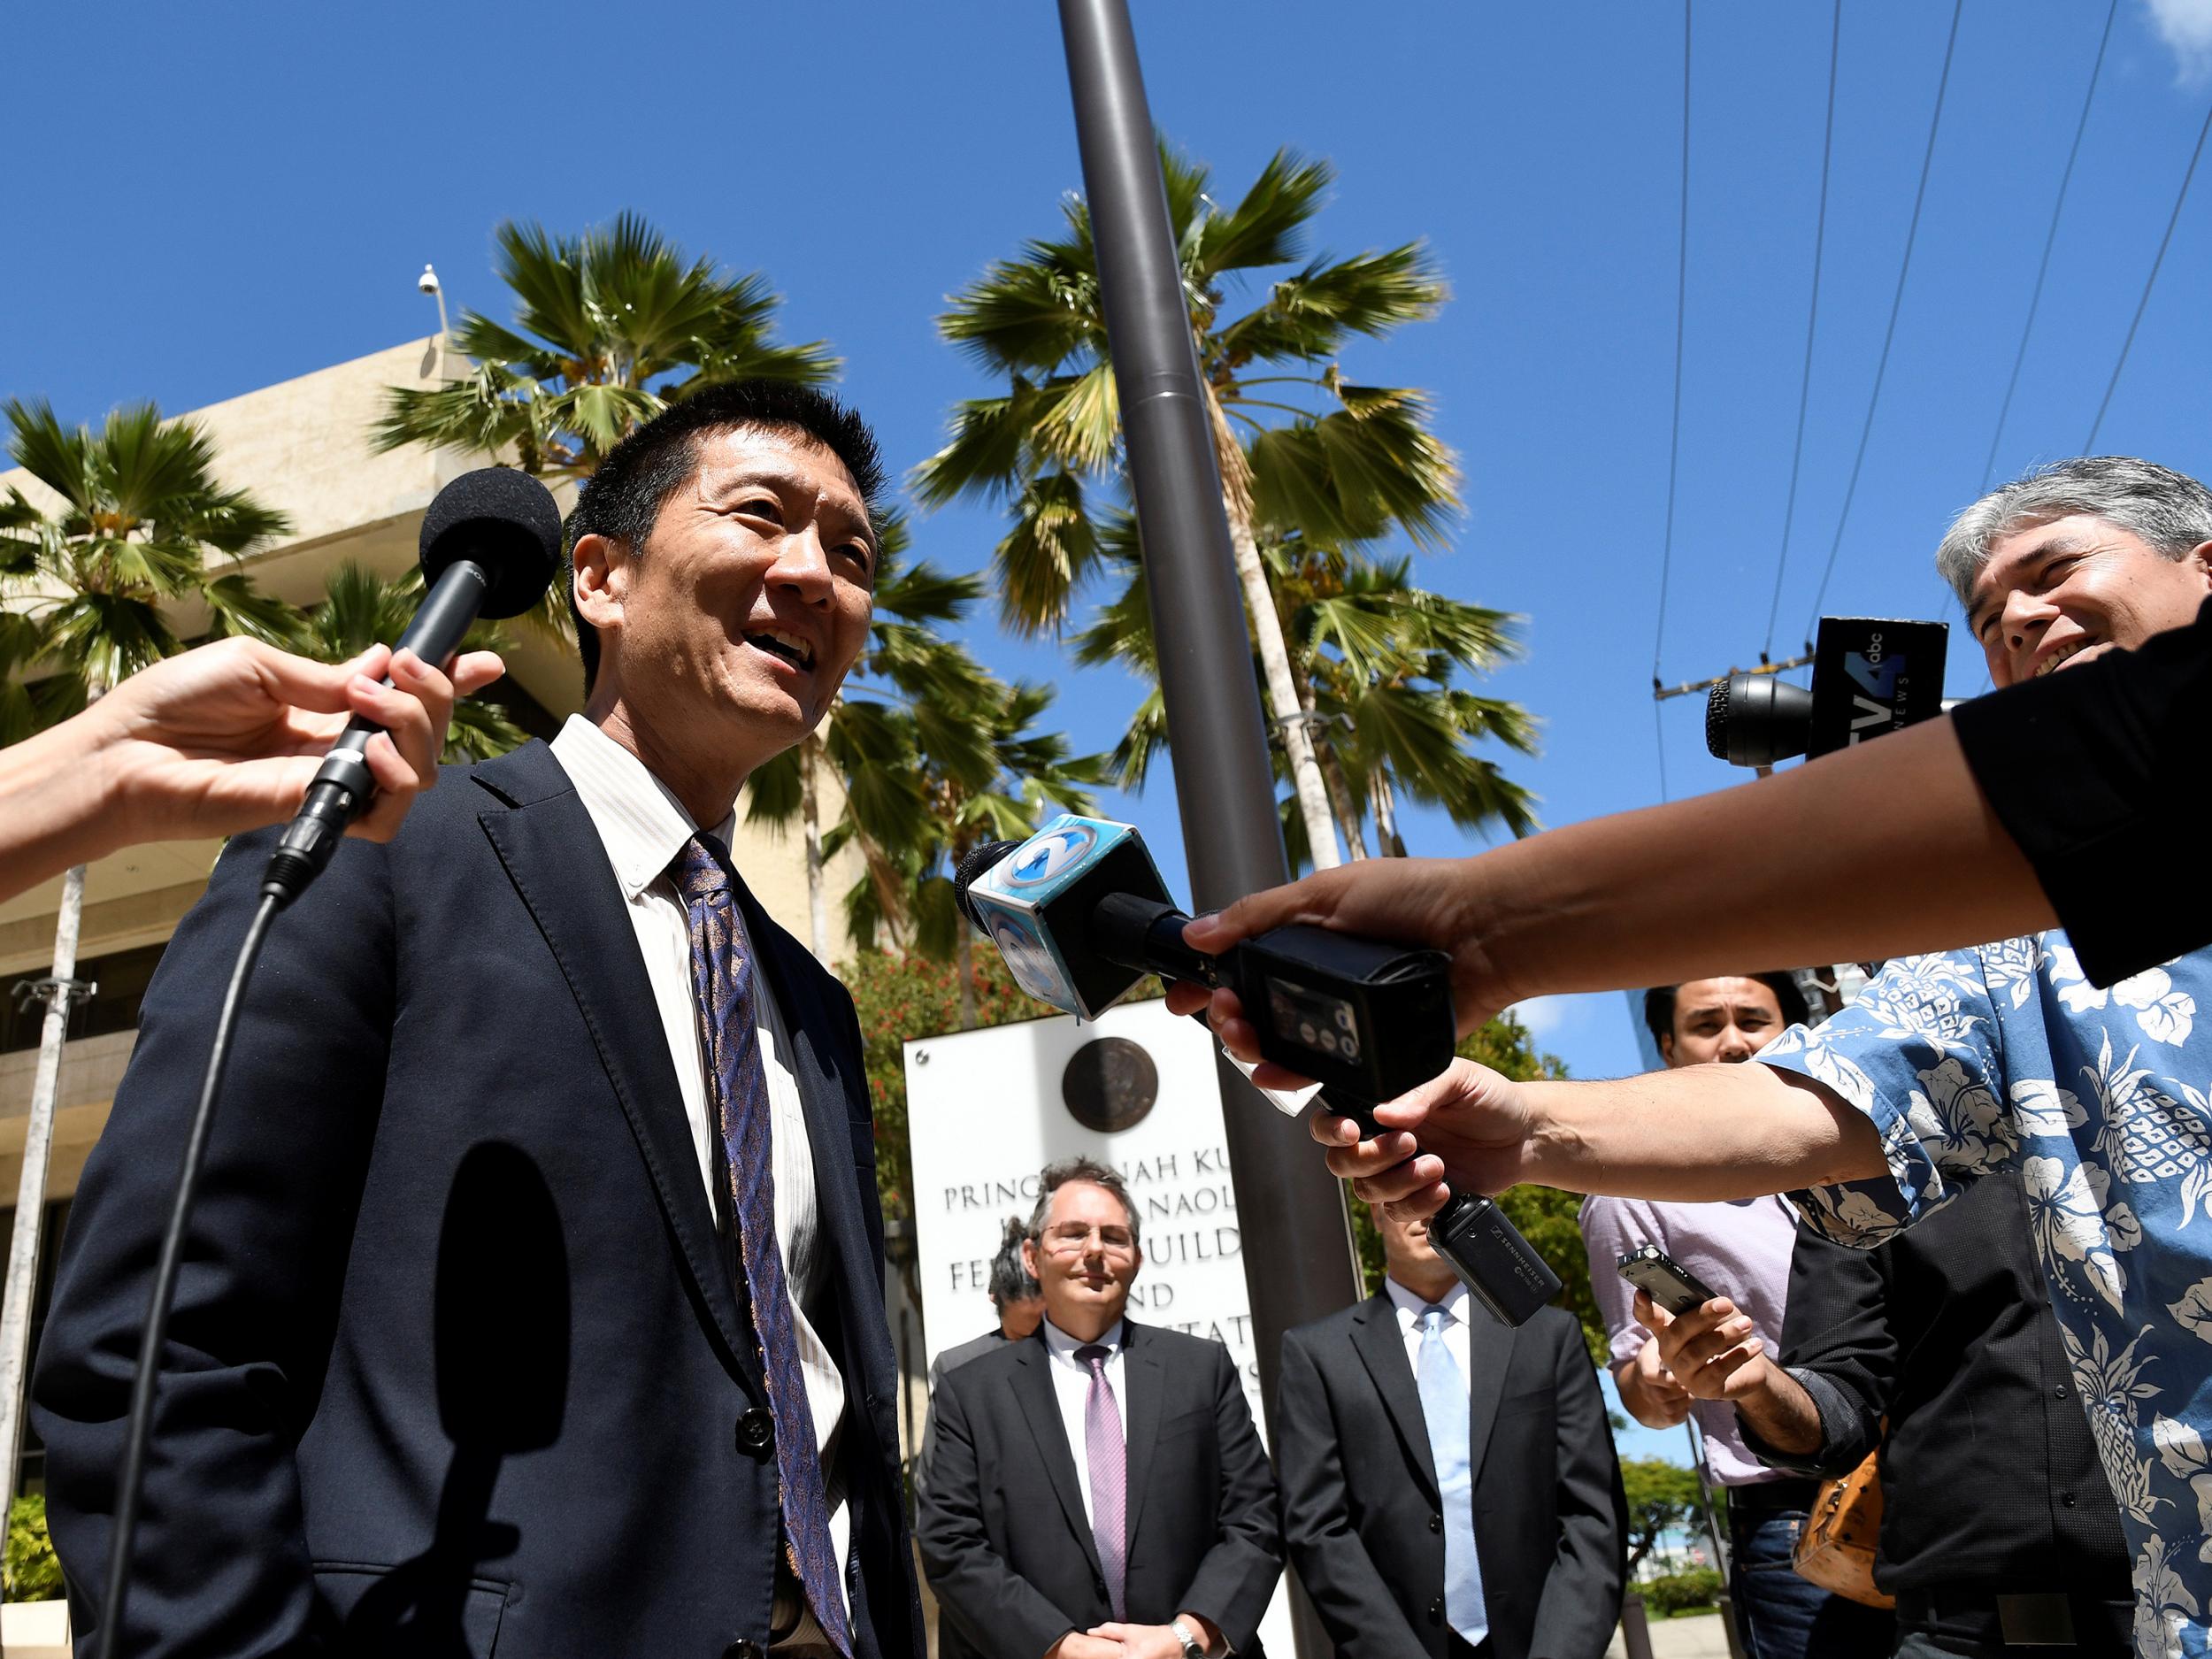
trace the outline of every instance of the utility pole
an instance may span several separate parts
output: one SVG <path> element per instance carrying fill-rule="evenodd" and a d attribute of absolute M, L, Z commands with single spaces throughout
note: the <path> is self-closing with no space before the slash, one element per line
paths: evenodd
<path fill-rule="evenodd" d="M 1288 879 L 1271 767 L 1205 398 L 1141 75 L 1125 0 L 1061 0 L 1059 7 L 1133 498 L 1140 526 L 1182 826 L 1196 905 L 1210 909 Z M 1352 1303 L 1360 1291 L 1340 1189 L 1310 1145 L 1225 1059 L 1217 1062 L 1265 1406 L 1271 1418 L 1280 1337 L 1286 1329 Z"/>
<path fill-rule="evenodd" d="M 1060 0 L 1059 10 L 1133 499 L 1139 524 L 1184 839 L 1196 907 L 1211 909 L 1288 879 L 1270 757 L 1206 400 L 1126 0 Z M 1216 1057 L 1265 1411 L 1271 1432 L 1283 1333 L 1358 1300 L 1360 1280 L 1340 1188 L 1310 1144 L 1220 1055 Z M 1332 1645 L 1302 1593 L 1294 1596 L 1294 1640 L 1301 1659 L 1325 1659 Z"/>

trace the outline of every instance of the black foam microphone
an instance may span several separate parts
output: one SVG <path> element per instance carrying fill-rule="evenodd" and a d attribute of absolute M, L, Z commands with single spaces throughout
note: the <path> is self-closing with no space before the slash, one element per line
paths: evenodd
<path fill-rule="evenodd" d="M 510 468 L 491 467 L 465 473 L 440 490 L 425 516 L 419 540 L 419 559 L 426 590 L 424 602 L 394 649 L 411 649 L 425 662 L 442 668 L 477 618 L 508 618 L 530 609 L 545 591 L 559 562 L 562 537 L 561 516 L 549 489 L 534 477 Z M 347 827 L 367 808 L 375 790 L 363 752 L 379 726 L 357 715 L 328 753 L 308 789 L 302 808 L 272 853 L 262 891 L 281 907 L 292 902 L 326 866 Z"/>
<path fill-rule="evenodd" d="M 1446 956 L 1313 926 L 1290 926 L 1249 938 L 1218 957 L 1194 951 L 1181 940 L 1188 917 L 1175 908 L 1138 832 L 1125 825 L 1064 814 L 1023 842 L 995 841 L 969 854 L 954 879 L 957 908 L 998 947 L 1015 979 L 1034 996 L 1083 1018 L 1094 1018 L 1147 974 L 1235 990 L 1258 1035 L 1263 1057 L 1322 1082 L 1325 1103 L 1376 1133 L 1371 1108 L 1439 1075 L 1452 1062 L 1455 1033 Z M 1562 1283 L 1488 1197 L 1455 1192 L 1429 1224 L 1430 1241 L 1481 1304 L 1502 1323 L 1518 1326 L 1559 1294 Z"/>

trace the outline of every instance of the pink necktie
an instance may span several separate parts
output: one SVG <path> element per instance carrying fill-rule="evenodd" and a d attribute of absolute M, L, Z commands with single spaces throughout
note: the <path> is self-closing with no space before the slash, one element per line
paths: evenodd
<path fill-rule="evenodd" d="M 1074 1356 L 1087 1366 L 1091 1373 L 1085 1410 L 1087 1451 L 1090 1486 L 1092 1528 L 1114 1620 L 1125 1620 L 1126 1532 L 1125 1504 L 1126 1497 L 1125 1448 L 1118 1409 L 1104 1369 L 1110 1350 L 1094 1343 L 1077 1348 Z"/>

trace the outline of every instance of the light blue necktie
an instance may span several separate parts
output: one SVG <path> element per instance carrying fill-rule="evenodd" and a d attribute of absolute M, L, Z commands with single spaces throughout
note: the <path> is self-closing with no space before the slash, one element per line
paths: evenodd
<path fill-rule="evenodd" d="M 1471 1403 L 1469 1388 L 1442 1336 L 1446 1310 L 1431 1304 L 1417 1316 L 1421 1334 L 1417 1371 L 1417 1384 L 1438 1481 L 1445 1540 L 1444 1602 L 1450 1626 L 1471 1646 L 1480 1643 L 1487 1634 L 1486 1615 L 1475 1539 L 1470 1443 Z"/>

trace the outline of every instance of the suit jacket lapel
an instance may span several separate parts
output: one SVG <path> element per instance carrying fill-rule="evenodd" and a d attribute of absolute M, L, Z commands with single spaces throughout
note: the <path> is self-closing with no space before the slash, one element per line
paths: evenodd
<path fill-rule="evenodd" d="M 1148 1330 L 1125 1318 L 1124 1377 L 1125 1427 L 1125 1541 L 1136 1538 L 1161 1419 L 1165 1379 Z"/>
<path fill-rule="evenodd" d="M 1426 1495 L 1432 1505 L 1439 1502 L 1440 1490 L 1418 1391 L 1394 1307 L 1386 1291 L 1371 1297 L 1354 1310 L 1353 1343 L 1373 1381 L 1386 1409 L 1413 1463 L 1423 1478 Z"/>
<path fill-rule="evenodd" d="M 1471 1473 L 1479 1481 L 1518 1336 L 1518 1328 L 1503 1325 L 1486 1317 L 1469 1325 L 1469 1347 L 1471 1369 L 1469 1456 Z M 1471 1314 L 1475 1304 L 1471 1297 L 1463 1303 L 1463 1315 Z"/>
<path fill-rule="evenodd" d="M 1041 1330 L 1018 1347 L 1015 1394 L 1042 1460 L 1042 1463 L 1071 1529 L 1078 1540 L 1094 1574 L 1103 1577 L 1064 1423 L 1051 1374 L 1052 1361 Z"/>
<path fill-rule="evenodd" d="M 684 1266 L 741 1376 L 764 1406 L 767 1400 L 753 1334 L 720 1260 L 711 1209 L 697 1173 L 696 1155 L 672 1062 L 661 1036 L 662 1025 L 620 891 L 591 819 L 559 764 L 541 743 L 534 743 L 474 769 L 471 776 L 502 802 L 478 813 L 480 824 L 556 958 L 639 1146 Z"/>

